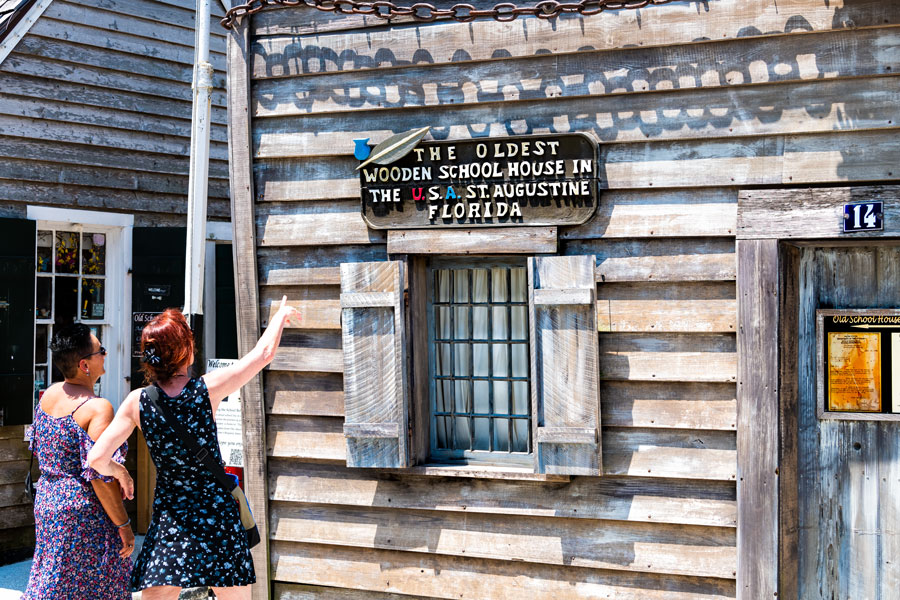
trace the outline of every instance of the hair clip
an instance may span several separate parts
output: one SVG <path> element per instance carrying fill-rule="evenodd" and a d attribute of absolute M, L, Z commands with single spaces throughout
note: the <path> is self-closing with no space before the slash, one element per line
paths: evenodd
<path fill-rule="evenodd" d="M 156 354 L 156 349 L 152 346 L 148 346 L 143 352 L 142 361 L 149 364 L 154 366 L 158 366 L 161 362 L 161 357 Z"/>

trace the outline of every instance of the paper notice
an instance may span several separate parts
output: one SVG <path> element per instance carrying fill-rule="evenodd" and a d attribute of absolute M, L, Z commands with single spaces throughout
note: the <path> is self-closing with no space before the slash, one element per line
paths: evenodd
<path fill-rule="evenodd" d="M 830 411 L 881 412 L 881 362 L 880 333 L 828 332 L 828 402 Z"/>

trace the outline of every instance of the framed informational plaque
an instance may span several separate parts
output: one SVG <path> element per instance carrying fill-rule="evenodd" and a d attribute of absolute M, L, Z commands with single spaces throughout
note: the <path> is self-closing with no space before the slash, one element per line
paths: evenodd
<path fill-rule="evenodd" d="M 900 420 L 900 309 L 853 309 L 849 310 L 822 309 L 816 310 L 818 417 L 824 419 L 870 420 Z"/>

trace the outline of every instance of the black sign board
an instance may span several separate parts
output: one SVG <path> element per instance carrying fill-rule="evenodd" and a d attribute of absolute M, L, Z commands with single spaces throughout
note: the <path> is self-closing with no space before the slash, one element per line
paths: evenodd
<path fill-rule="evenodd" d="M 597 143 L 584 134 L 526 136 L 463 141 L 421 142 L 406 155 L 388 165 L 368 164 L 360 169 L 362 216 L 370 227 L 378 229 L 541 225 L 577 225 L 590 219 L 598 205 Z"/>

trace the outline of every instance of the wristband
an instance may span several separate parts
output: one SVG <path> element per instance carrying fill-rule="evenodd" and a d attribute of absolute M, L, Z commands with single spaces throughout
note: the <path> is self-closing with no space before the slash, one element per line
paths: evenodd
<path fill-rule="evenodd" d="M 129 517 L 128 520 L 124 523 L 115 527 L 118 529 L 121 529 L 131 524 L 131 520 Z"/>

